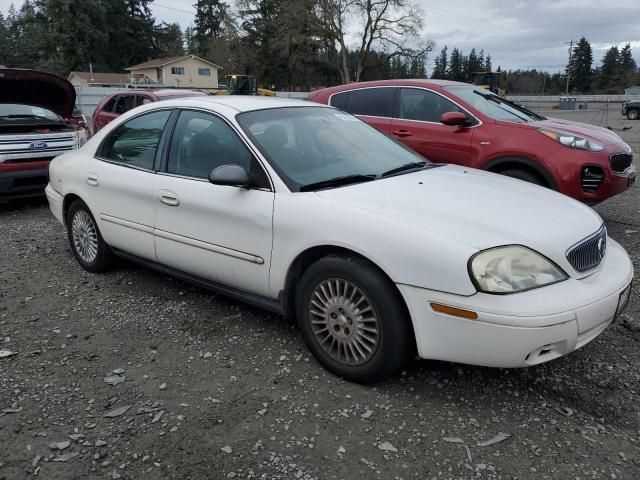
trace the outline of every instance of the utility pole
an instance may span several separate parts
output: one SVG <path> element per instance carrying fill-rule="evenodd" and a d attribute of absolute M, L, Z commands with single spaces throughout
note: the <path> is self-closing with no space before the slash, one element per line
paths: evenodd
<path fill-rule="evenodd" d="M 572 58 L 573 48 L 574 41 L 572 39 L 570 42 L 566 42 L 569 44 L 569 62 L 568 62 L 566 78 L 565 96 L 567 96 L 569 92 L 569 88 L 571 72 L 571 62 Z"/>

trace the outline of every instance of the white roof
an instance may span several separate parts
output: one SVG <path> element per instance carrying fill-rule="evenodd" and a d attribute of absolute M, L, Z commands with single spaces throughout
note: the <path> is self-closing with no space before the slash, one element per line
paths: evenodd
<path fill-rule="evenodd" d="M 286 98 L 257 96 L 225 95 L 213 95 L 211 96 L 188 97 L 172 100 L 172 104 L 177 105 L 181 104 L 188 105 L 208 103 L 227 106 L 241 112 L 265 109 L 287 107 L 298 107 L 302 106 L 313 107 L 327 107 L 326 105 L 302 100 Z"/>

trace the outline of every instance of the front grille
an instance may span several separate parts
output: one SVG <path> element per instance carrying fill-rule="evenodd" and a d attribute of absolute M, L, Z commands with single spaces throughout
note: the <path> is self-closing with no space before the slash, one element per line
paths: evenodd
<path fill-rule="evenodd" d="M 70 151 L 76 149 L 76 140 L 73 132 L 56 132 L 58 133 L 40 134 L 28 134 L 12 135 L 6 134 L 0 135 L 0 163 L 20 161 L 39 160 L 46 158 L 52 158 Z"/>
<path fill-rule="evenodd" d="M 575 245 L 568 250 L 566 254 L 566 258 L 576 271 L 583 272 L 590 270 L 596 267 L 600 264 L 606 253 L 607 241 L 607 234 L 606 227 L 603 225 L 598 231 Z"/>
<path fill-rule="evenodd" d="M 613 171 L 618 173 L 622 173 L 626 171 L 631 165 L 633 160 L 633 153 L 615 153 L 610 155 L 610 164 Z"/>
<path fill-rule="evenodd" d="M 601 167 L 595 166 L 587 166 L 582 169 L 582 189 L 587 192 L 593 192 L 597 190 L 603 182 L 604 178 L 604 172 Z"/>

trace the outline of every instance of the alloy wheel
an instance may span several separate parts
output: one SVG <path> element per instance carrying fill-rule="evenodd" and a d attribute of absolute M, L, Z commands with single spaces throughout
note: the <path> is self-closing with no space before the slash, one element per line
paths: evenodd
<path fill-rule="evenodd" d="M 82 260 L 87 263 L 93 263 L 96 259 L 98 252 L 98 234 L 94 223 L 90 215 L 85 210 L 78 210 L 73 217 L 72 226 L 72 237 L 74 246 L 77 253 Z"/>

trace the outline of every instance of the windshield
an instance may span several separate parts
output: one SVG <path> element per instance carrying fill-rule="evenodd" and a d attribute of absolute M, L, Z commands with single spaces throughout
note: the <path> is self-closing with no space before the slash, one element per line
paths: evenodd
<path fill-rule="evenodd" d="M 349 180 L 343 184 L 376 179 L 389 174 L 403 173 L 427 166 L 424 159 L 355 117 L 332 108 L 314 107 L 287 107 L 248 112 L 237 115 L 237 121 L 271 163 L 292 190 L 304 190 L 308 186 L 324 184 L 323 187 L 340 186 L 340 182 L 329 185 L 327 181 Z"/>
<path fill-rule="evenodd" d="M 44 108 L 40 107 L 22 104 L 7 104 L 0 104 L 0 118 L 7 119 L 30 119 L 45 120 L 53 122 L 63 122 L 64 120 L 60 116 L 53 112 Z"/>
<path fill-rule="evenodd" d="M 491 93 L 485 89 L 472 86 L 449 86 L 443 87 L 485 115 L 493 119 L 516 122 L 530 122 L 544 120 L 545 118 L 520 106 Z"/>

